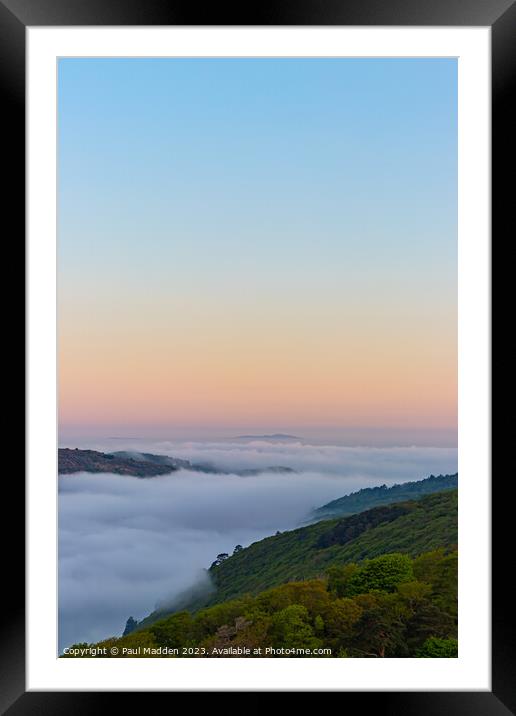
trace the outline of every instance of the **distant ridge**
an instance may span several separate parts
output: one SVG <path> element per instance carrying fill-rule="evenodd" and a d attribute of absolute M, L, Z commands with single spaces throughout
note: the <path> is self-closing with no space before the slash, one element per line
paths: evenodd
<path fill-rule="evenodd" d="M 450 475 L 441 475 L 437 476 L 431 475 L 425 479 L 398 484 L 388 487 L 384 485 L 363 489 L 336 499 L 314 510 L 311 516 L 311 521 L 351 515 L 378 506 L 406 500 L 417 500 L 426 495 L 447 490 L 457 489 L 458 483 L 458 473 Z"/>
<path fill-rule="evenodd" d="M 172 464 L 158 460 L 158 456 L 147 456 L 154 459 L 138 459 L 125 453 L 118 454 L 87 450 L 60 448 L 58 452 L 58 473 L 63 475 L 80 472 L 99 473 L 111 473 L 139 477 L 152 477 L 169 473 L 177 469 L 177 465 Z"/>
<path fill-rule="evenodd" d="M 235 474 L 244 477 L 251 477 L 264 473 L 287 474 L 296 472 L 292 468 L 280 465 L 252 468 L 235 469 L 231 470 L 218 468 L 210 464 L 196 464 L 184 459 L 177 458 L 166 455 L 159 455 L 129 451 L 120 451 L 105 453 L 99 451 L 64 448 L 58 448 L 58 473 L 63 475 L 81 472 L 96 473 L 111 473 L 138 477 L 143 478 L 167 474 L 179 470 L 184 470 L 219 475 Z"/>
<path fill-rule="evenodd" d="M 262 439 L 273 440 L 303 440 L 300 437 L 287 434 L 278 433 L 274 434 L 254 435 L 238 435 L 231 439 L 264 440 Z"/>

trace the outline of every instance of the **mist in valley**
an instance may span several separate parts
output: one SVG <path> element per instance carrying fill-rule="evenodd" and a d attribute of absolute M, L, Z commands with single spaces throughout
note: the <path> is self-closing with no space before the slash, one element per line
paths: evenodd
<path fill-rule="evenodd" d="M 59 649 L 76 642 L 92 642 L 121 633 L 129 616 L 141 619 L 159 605 L 170 604 L 190 588 L 210 590 L 211 586 L 206 570 L 220 552 L 231 553 L 237 544 L 245 546 L 270 534 L 294 528 L 307 521 L 312 509 L 343 495 L 365 487 L 421 479 L 431 474 L 457 472 L 457 452 L 455 448 L 355 448 L 332 445 L 310 445 L 301 441 L 231 440 L 201 442 L 123 441 L 91 441 L 89 448 L 107 451 L 128 450 L 166 454 L 200 464 L 208 464 L 229 474 L 210 474 L 188 470 L 179 470 L 168 475 L 143 479 L 119 475 L 79 473 L 59 477 Z M 265 469 L 260 474 L 243 477 L 230 472 L 250 468 Z M 270 466 L 290 467 L 296 472 L 279 474 L 265 471 Z"/>

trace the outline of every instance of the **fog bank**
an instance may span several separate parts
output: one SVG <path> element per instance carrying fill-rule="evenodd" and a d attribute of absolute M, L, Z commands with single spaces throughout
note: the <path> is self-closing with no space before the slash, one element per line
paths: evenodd
<path fill-rule="evenodd" d="M 183 470 L 165 476 L 144 479 L 108 474 L 87 474 L 63 475 L 59 479 L 59 642 L 62 647 L 78 641 L 95 641 L 121 632 L 129 615 L 141 619 L 159 603 L 169 602 L 182 592 L 206 579 L 204 569 L 209 566 L 219 552 L 231 552 L 236 544 L 247 545 L 276 531 L 294 528 L 304 521 L 310 510 L 330 500 L 366 486 L 420 479 L 431 473 L 456 472 L 456 451 L 452 449 L 420 448 L 373 449 L 271 443 L 256 441 L 248 443 L 138 443 L 138 450 L 174 455 L 196 462 L 209 462 L 224 470 L 282 465 L 296 469 L 296 474 L 264 473 L 249 477 L 207 474 Z M 132 449 L 134 445 L 122 444 L 115 449 Z M 106 449 L 105 445 L 90 445 L 94 448 Z"/>

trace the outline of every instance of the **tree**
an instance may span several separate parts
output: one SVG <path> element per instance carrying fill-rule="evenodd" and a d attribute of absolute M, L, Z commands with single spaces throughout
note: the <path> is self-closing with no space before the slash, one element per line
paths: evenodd
<path fill-rule="evenodd" d="M 308 611 L 310 617 L 314 618 L 319 614 L 324 618 L 327 610 L 330 604 L 330 597 L 322 580 L 309 580 L 311 581 L 295 582 L 285 584 L 262 593 L 257 598 L 258 604 L 269 613 L 276 612 L 292 604 L 298 604 L 305 607 Z"/>
<path fill-rule="evenodd" d="M 447 555 L 442 548 L 422 555 L 414 559 L 414 572 L 418 580 L 430 584 L 432 588 L 431 599 L 440 609 L 457 619 L 458 554 L 456 550 Z"/>
<path fill-rule="evenodd" d="M 425 603 L 431 591 L 431 586 L 423 582 L 415 581 L 409 581 L 398 584 L 397 589 L 398 592 L 412 612 L 414 612 L 418 609 L 420 605 Z"/>
<path fill-rule="evenodd" d="M 303 606 L 296 604 L 292 604 L 273 615 L 271 633 L 274 647 L 297 648 L 307 648 L 311 649 L 319 647 L 322 643 L 319 639 L 315 638 L 313 630 L 309 622 L 308 610 Z"/>
<path fill-rule="evenodd" d="M 239 545 L 236 545 L 234 549 L 233 554 L 237 554 L 238 552 L 242 551 L 243 548 L 242 545 L 238 544 Z"/>
<path fill-rule="evenodd" d="M 150 627 L 150 631 L 159 646 L 171 648 L 179 648 L 189 645 L 192 639 L 193 622 L 191 614 L 186 611 L 177 613 L 166 619 L 159 621 Z"/>
<path fill-rule="evenodd" d="M 325 626 L 324 621 L 320 614 L 315 617 L 314 624 L 314 629 L 318 634 L 322 634 L 324 632 Z"/>
<path fill-rule="evenodd" d="M 337 597 L 342 597 L 346 595 L 346 591 L 350 580 L 360 568 L 356 563 L 351 563 L 343 566 L 332 566 L 327 570 L 328 580 L 327 588 L 329 592 L 334 592 Z"/>
<path fill-rule="evenodd" d="M 416 656 L 420 658 L 456 658 L 458 655 L 458 641 L 452 638 L 444 639 L 436 637 L 431 637 L 425 641 L 421 648 L 416 651 Z"/>
<path fill-rule="evenodd" d="M 248 595 L 241 598 L 233 600 L 202 609 L 195 614 L 194 621 L 194 635 L 198 642 L 206 637 L 214 634 L 220 626 L 234 622 L 239 616 L 246 615 L 252 608 L 254 603 L 254 599 Z"/>
<path fill-rule="evenodd" d="M 418 604 L 413 614 L 407 622 L 406 642 L 411 654 L 414 654 L 429 638 L 434 637 L 442 639 L 452 638 L 456 636 L 457 628 L 453 616 L 442 611 L 436 605 L 426 599 L 423 603 Z"/>
<path fill-rule="evenodd" d="M 210 570 L 218 566 L 229 557 L 229 553 L 220 553 L 219 555 L 218 553 L 216 560 L 214 560 L 210 566 Z"/>
<path fill-rule="evenodd" d="M 407 555 L 399 553 L 393 553 L 380 556 L 370 560 L 366 560 L 350 578 L 345 589 L 345 596 L 354 596 L 360 594 L 365 594 L 376 590 L 384 592 L 394 592 L 399 584 L 414 580 L 412 561 Z"/>
<path fill-rule="evenodd" d="M 348 645 L 353 636 L 353 627 L 360 618 L 362 614 L 362 608 L 357 604 L 355 600 L 347 598 L 340 598 L 333 601 L 325 617 L 325 632 L 333 647 L 344 644 Z"/>
<path fill-rule="evenodd" d="M 408 611 L 397 594 L 387 594 L 379 592 L 371 594 L 364 594 L 357 597 L 356 601 L 363 610 L 362 615 L 355 626 L 352 642 L 353 651 L 352 656 L 388 657 L 395 656 L 407 656 L 407 649 L 404 638 L 406 619 L 408 615 Z"/>

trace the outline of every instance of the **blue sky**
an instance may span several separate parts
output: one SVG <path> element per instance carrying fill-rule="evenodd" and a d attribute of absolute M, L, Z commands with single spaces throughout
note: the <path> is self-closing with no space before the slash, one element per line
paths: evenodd
<path fill-rule="evenodd" d="M 121 248 L 145 264 L 150 258 L 141 232 L 152 233 L 156 248 L 166 251 L 171 227 L 186 236 L 180 250 L 196 252 L 199 244 L 212 238 L 231 251 L 241 246 L 243 238 L 257 239 L 253 248 L 270 264 L 271 243 L 277 251 L 302 251 L 305 242 L 334 242 L 348 254 L 350 244 L 342 240 L 344 230 L 373 237 L 374 247 L 388 260 L 399 248 L 424 261 L 444 248 L 447 258 L 455 248 L 449 238 L 456 235 L 456 60 L 356 59 L 240 59 L 64 59 L 59 64 L 60 212 L 63 258 L 71 254 L 72 266 L 81 260 L 116 257 Z M 360 241 L 355 242 L 357 257 L 361 258 Z"/>

